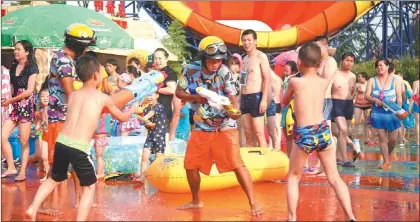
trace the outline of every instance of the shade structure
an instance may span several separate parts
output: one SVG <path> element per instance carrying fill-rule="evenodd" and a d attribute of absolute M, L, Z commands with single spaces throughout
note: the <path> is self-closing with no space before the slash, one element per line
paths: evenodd
<path fill-rule="evenodd" d="M 270 26 L 273 31 L 257 32 L 258 38 L 258 47 L 263 49 L 276 51 L 296 47 L 312 40 L 317 36 L 322 35 L 333 35 L 346 26 L 356 20 L 375 6 L 380 1 L 328 1 L 324 2 L 304 1 L 297 2 L 273 1 L 184 1 L 159 1 L 158 6 L 172 17 L 180 21 L 195 32 L 202 36 L 216 35 L 221 38 L 227 43 L 232 45 L 241 46 L 240 36 L 244 30 L 239 29 L 218 23 L 217 20 L 256 20 L 261 21 Z M 290 28 L 281 30 L 285 25 L 290 25 Z"/>
<path fill-rule="evenodd" d="M 35 48 L 48 48 L 63 47 L 64 33 L 66 28 L 73 23 L 80 23 L 85 24 L 92 28 L 95 32 L 97 37 L 97 42 L 96 47 L 102 49 L 108 48 L 131 49 L 134 47 L 134 39 L 118 25 L 104 15 L 92 10 L 81 7 L 66 5 L 53 4 L 47 5 L 22 8 L 8 14 L 2 18 L 1 47 L 12 47 L 16 41 L 23 40 L 27 40 L 31 42 Z"/>

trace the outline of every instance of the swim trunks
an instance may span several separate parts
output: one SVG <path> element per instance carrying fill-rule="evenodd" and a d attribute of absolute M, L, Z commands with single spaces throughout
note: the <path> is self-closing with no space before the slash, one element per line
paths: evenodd
<path fill-rule="evenodd" d="M 281 107 L 281 103 L 276 103 L 276 113 L 280 114 L 281 113 L 282 113 Z"/>
<path fill-rule="evenodd" d="M 109 145 L 108 137 L 106 136 L 101 136 L 99 137 L 94 137 L 94 145 L 95 149 L 97 147 L 105 147 Z"/>
<path fill-rule="evenodd" d="M 295 130 L 293 134 L 295 143 L 298 147 L 304 151 L 309 154 L 314 151 L 320 152 L 329 146 L 332 142 L 330 129 L 326 120 L 325 120 L 320 123 L 315 125 L 305 126 L 298 126 L 300 127 L 295 126 Z"/>
<path fill-rule="evenodd" d="M 332 118 L 332 114 L 331 116 L 333 107 L 332 100 L 330 98 L 326 98 L 325 100 L 324 98 L 323 111 L 323 116 L 325 120 L 331 120 Z"/>
<path fill-rule="evenodd" d="M 272 100 L 272 101 L 268 107 L 266 111 L 267 118 L 268 117 L 277 115 L 276 114 L 277 109 L 276 104 L 274 100 Z"/>
<path fill-rule="evenodd" d="M 192 130 L 190 138 L 188 143 L 184 161 L 184 169 L 199 169 L 203 174 L 209 175 L 214 161 L 217 168 L 220 173 L 232 171 L 240 167 L 245 166 L 242 160 L 240 153 L 239 134 L 236 129 L 228 129 L 228 130 L 216 132 L 209 132 Z"/>
<path fill-rule="evenodd" d="M 248 113 L 253 117 L 259 117 L 264 116 L 264 113 L 259 113 L 260 101 L 261 103 L 262 96 L 262 92 L 258 92 L 258 93 L 247 94 L 243 94 L 241 95 L 240 110 L 242 114 L 246 114 Z"/>
<path fill-rule="evenodd" d="M 80 182 L 80 186 L 89 186 L 96 183 L 97 179 L 94 166 L 91 158 L 89 154 L 90 148 L 90 143 L 79 141 L 73 140 L 62 134 L 59 134 L 57 138 L 55 149 L 54 160 L 52 165 L 51 174 L 52 179 L 57 182 L 61 182 L 67 179 L 67 173 L 70 164 L 71 164 Z"/>
<path fill-rule="evenodd" d="M 353 100 L 348 100 L 332 99 L 333 108 L 332 109 L 331 117 L 334 119 L 337 117 L 345 117 L 346 120 L 351 120 L 353 119 L 354 109 Z"/>
<path fill-rule="evenodd" d="M 372 108 L 370 106 L 366 107 L 363 107 L 355 105 L 354 107 L 359 109 L 362 110 L 368 110 Z"/>

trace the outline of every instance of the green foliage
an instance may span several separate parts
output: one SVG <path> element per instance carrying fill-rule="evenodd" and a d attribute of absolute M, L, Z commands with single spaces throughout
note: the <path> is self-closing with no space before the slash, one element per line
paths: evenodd
<path fill-rule="evenodd" d="M 188 49 L 188 44 L 186 40 L 186 36 L 184 27 L 183 26 L 178 20 L 174 20 L 168 28 L 168 36 L 167 36 L 163 39 L 162 44 L 178 57 L 178 60 L 181 61 L 188 60 L 186 59 L 190 58 L 190 53 Z"/>
<path fill-rule="evenodd" d="M 181 77 L 182 73 L 182 62 L 180 61 L 168 61 L 168 65 L 177 73 L 178 80 Z"/>
<path fill-rule="evenodd" d="M 400 72 L 404 74 L 404 79 L 408 81 L 411 85 L 413 81 L 419 79 L 420 67 L 419 68 L 420 58 L 418 57 L 412 58 L 408 56 L 405 56 L 398 60 L 394 60 L 393 62 L 395 66 L 397 72 Z M 371 77 L 375 75 L 375 60 L 368 60 L 370 61 L 366 61 L 355 64 L 353 68 L 353 72 L 356 73 L 363 72 L 361 71 L 367 72 L 367 74 Z"/>

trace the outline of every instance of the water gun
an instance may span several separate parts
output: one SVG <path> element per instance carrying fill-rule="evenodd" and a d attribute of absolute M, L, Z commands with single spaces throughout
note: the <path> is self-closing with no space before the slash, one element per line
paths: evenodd
<path fill-rule="evenodd" d="M 385 110 L 389 110 L 395 114 L 398 118 L 402 120 L 408 116 L 408 112 L 401 107 L 397 104 L 394 102 L 389 101 L 388 99 L 384 98 L 382 102 L 383 102 Z"/>
<path fill-rule="evenodd" d="M 167 75 L 163 72 L 155 71 L 157 70 L 152 70 L 151 72 L 147 73 L 140 77 L 136 79 L 128 86 L 124 88 L 120 91 L 116 93 L 111 97 L 114 103 L 117 107 L 121 109 L 128 105 L 131 105 L 136 102 L 143 102 L 144 98 L 148 95 L 157 91 L 158 89 L 158 85 L 163 82 Z M 107 113 L 110 111 L 105 107 L 102 113 Z"/>
<path fill-rule="evenodd" d="M 197 87 L 196 90 L 197 94 L 206 99 L 211 107 L 218 109 L 222 109 L 229 113 L 234 114 L 240 114 L 240 111 L 234 108 L 230 101 L 227 97 L 220 95 L 213 91 L 206 89 L 202 87 Z"/>

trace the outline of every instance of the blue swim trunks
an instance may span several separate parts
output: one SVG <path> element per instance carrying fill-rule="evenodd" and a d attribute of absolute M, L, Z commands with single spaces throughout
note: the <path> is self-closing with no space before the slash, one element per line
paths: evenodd
<path fill-rule="evenodd" d="M 266 113 L 267 117 L 271 116 L 275 116 L 276 114 L 277 108 L 276 104 L 274 100 L 272 100 L 272 101 L 269 105 L 266 111 Z"/>
<path fill-rule="evenodd" d="M 295 130 L 293 134 L 294 140 L 298 147 L 304 151 L 309 154 L 314 151 L 320 152 L 326 148 L 332 143 L 331 136 L 331 132 L 327 122 L 324 120 L 319 124 L 308 126 L 301 126 L 299 127 L 295 126 Z"/>

